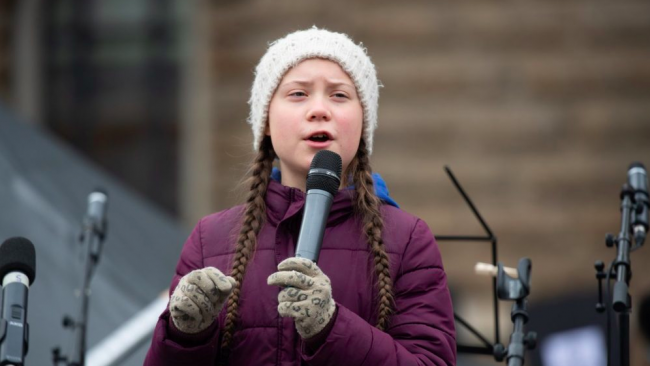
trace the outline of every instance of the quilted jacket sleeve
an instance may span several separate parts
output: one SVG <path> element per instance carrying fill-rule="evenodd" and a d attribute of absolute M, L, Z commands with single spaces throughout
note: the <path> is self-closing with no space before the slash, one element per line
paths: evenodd
<path fill-rule="evenodd" d="M 397 276 L 394 280 L 395 310 L 390 322 L 389 329 L 385 332 L 379 330 L 348 309 L 339 305 L 336 320 L 326 340 L 311 354 L 303 352 L 303 359 L 310 365 L 316 366 L 327 365 L 347 365 L 351 366 L 372 365 L 395 365 L 408 366 L 412 365 L 445 366 L 456 365 L 456 348 L 453 309 L 439 250 L 432 234 L 424 221 L 418 220 L 411 234 L 410 241 L 405 249 Z"/>
<path fill-rule="evenodd" d="M 218 350 L 219 329 L 216 323 L 201 333 L 193 335 L 182 333 L 175 328 L 170 317 L 169 311 L 165 310 L 159 319 L 155 329 L 151 345 L 144 363 L 145 366 L 185 365 L 199 366 L 204 365 L 214 365 Z M 185 243 L 170 287 L 170 295 L 184 275 L 195 269 L 204 268 L 203 261 L 201 235 L 201 223 L 200 221 Z"/>

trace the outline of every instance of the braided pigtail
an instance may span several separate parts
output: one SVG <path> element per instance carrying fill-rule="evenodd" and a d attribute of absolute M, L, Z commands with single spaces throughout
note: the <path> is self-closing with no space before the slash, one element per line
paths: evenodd
<path fill-rule="evenodd" d="M 226 361 L 230 351 L 234 330 L 239 318 L 239 300 L 241 288 L 248 263 L 255 250 L 257 242 L 257 236 L 264 222 L 266 215 L 266 208 L 265 199 L 275 156 L 270 137 L 266 136 L 263 140 L 250 170 L 248 181 L 250 189 L 246 200 L 242 226 L 238 237 L 230 276 L 237 281 L 228 300 L 226 316 L 221 346 L 222 360 Z"/>
<path fill-rule="evenodd" d="M 392 289 L 392 281 L 389 269 L 389 259 L 382 238 L 383 222 L 380 211 L 381 202 L 374 192 L 374 187 L 366 144 L 362 138 L 356 156 L 347 171 L 351 172 L 356 194 L 355 210 L 362 219 L 364 233 L 374 256 L 375 270 L 378 282 L 378 296 L 379 294 L 377 328 L 386 331 L 394 300 Z"/>

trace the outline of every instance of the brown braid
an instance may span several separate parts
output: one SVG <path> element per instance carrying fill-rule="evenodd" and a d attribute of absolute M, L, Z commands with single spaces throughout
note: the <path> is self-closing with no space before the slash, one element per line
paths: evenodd
<path fill-rule="evenodd" d="M 237 240 L 231 273 L 230 275 L 236 280 L 236 284 L 228 300 L 226 316 L 221 347 L 223 357 L 219 358 L 225 362 L 229 353 L 235 326 L 239 319 L 239 301 L 243 279 L 250 259 L 255 250 L 257 242 L 257 236 L 265 220 L 266 214 L 266 208 L 265 199 L 275 155 L 270 139 L 267 135 L 262 142 L 258 153 L 253 163 L 248 180 L 250 187 L 245 205 L 245 210 L 242 227 Z"/>
<path fill-rule="evenodd" d="M 379 298 L 377 328 L 386 331 L 392 310 L 393 300 L 392 281 L 389 270 L 389 259 L 382 238 L 383 222 L 380 211 L 381 202 L 375 194 L 369 159 L 365 142 L 361 140 L 357 154 L 347 171 L 352 173 L 352 177 L 357 195 L 355 209 L 362 219 L 363 229 L 374 257 L 375 269 L 378 282 L 378 292 Z"/>

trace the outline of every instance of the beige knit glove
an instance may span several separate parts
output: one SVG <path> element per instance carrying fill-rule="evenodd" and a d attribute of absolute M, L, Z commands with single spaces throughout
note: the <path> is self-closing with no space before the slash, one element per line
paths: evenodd
<path fill-rule="evenodd" d="M 278 266 L 278 271 L 267 278 L 267 284 L 285 287 L 278 295 L 278 312 L 283 317 L 294 317 L 297 331 L 303 339 L 311 338 L 325 328 L 330 321 L 335 311 L 336 306 L 331 294 L 331 284 L 329 279 L 314 262 L 306 258 L 292 257 L 284 260 Z"/>
<path fill-rule="evenodd" d="M 177 329 L 185 333 L 197 333 L 208 328 L 217 316 L 231 292 L 236 282 L 232 277 L 226 276 L 219 270 L 213 267 L 207 267 L 190 272 L 182 277 L 170 298 L 169 308 L 173 322 Z"/>

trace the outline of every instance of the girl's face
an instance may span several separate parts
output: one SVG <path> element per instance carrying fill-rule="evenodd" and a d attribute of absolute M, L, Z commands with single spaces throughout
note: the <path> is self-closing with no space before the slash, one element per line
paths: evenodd
<path fill-rule="evenodd" d="M 358 151 L 361 136 L 363 121 L 363 110 L 353 82 L 337 63 L 322 59 L 308 59 L 300 63 L 285 74 L 270 102 L 269 109 L 269 122 L 266 133 L 271 137 L 274 149 L 279 158 L 283 185 L 299 188 L 305 191 L 306 177 L 313 157 L 320 150 L 328 150 L 338 153 L 342 159 L 344 172 Z"/>

